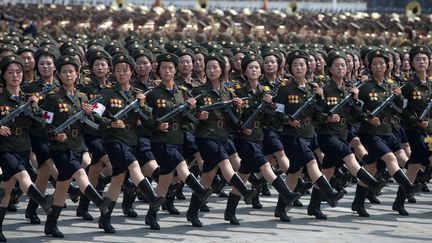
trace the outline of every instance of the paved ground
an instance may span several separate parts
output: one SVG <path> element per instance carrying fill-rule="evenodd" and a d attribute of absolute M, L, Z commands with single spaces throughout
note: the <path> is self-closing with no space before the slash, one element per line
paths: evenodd
<path fill-rule="evenodd" d="M 172 216 L 164 212 L 159 213 L 161 231 L 152 231 L 144 223 L 144 217 L 148 206 L 143 203 L 137 203 L 136 207 L 139 217 L 135 219 L 124 218 L 121 211 L 120 202 L 116 205 L 112 221 L 117 233 L 112 235 L 104 234 L 97 226 L 97 220 L 88 222 L 78 219 L 75 215 L 76 205 L 69 200 L 67 209 L 63 210 L 59 224 L 60 229 L 65 235 L 65 239 L 57 240 L 43 235 L 43 225 L 30 225 L 24 218 L 25 203 L 20 202 L 18 213 L 8 213 L 4 222 L 3 231 L 9 242 L 175 242 L 283 242 L 395 242 L 432 242 L 432 193 L 423 193 L 416 196 L 418 203 L 405 205 L 410 214 L 408 217 L 400 216 L 390 209 L 398 187 L 393 183 L 384 189 L 380 197 L 382 205 L 367 205 L 371 218 L 360 218 L 349 209 L 354 195 L 355 186 L 351 185 L 347 188 L 348 192 L 336 208 L 329 208 L 323 203 L 324 212 L 329 216 L 328 221 L 320 221 L 306 214 L 306 207 L 309 201 L 310 195 L 306 195 L 300 200 L 306 205 L 302 208 L 293 208 L 288 212 L 292 219 L 292 223 L 283 223 L 273 217 L 273 212 L 277 199 L 274 189 L 272 197 L 261 197 L 264 208 L 260 210 L 255 210 L 241 202 L 237 211 L 237 215 L 241 222 L 241 226 L 232 226 L 222 219 L 227 199 L 213 196 L 210 201 L 211 213 L 200 213 L 204 228 L 194 228 L 186 221 L 185 216 L 190 196 L 190 191 L 185 189 L 187 201 L 176 201 L 176 205 L 182 214 L 178 216 Z M 97 210 L 93 205 L 91 209 L 93 216 L 99 217 Z M 42 221 L 46 218 L 43 212 L 39 209 Z M 27 200 L 24 196 L 22 201 Z"/>

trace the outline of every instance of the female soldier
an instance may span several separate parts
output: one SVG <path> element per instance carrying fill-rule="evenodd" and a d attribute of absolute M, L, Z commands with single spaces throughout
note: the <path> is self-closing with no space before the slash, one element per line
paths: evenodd
<path fill-rule="evenodd" d="M 196 129 L 196 142 L 201 154 L 203 154 L 204 163 L 200 182 L 204 188 L 209 188 L 219 169 L 226 180 L 243 195 L 246 203 L 250 203 L 252 197 L 258 193 L 252 190 L 248 190 L 246 186 L 231 165 L 230 160 L 237 158 L 236 151 L 232 143 L 229 142 L 229 131 L 232 124 L 228 114 L 219 110 L 201 111 L 197 115 L 200 121 Z M 241 106 L 241 100 L 235 97 L 222 83 L 222 76 L 224 72 L 225 60 L 221 54 L 213 52 L 205 58 L 205 70 L 207 78 L 206 84 L 198 88 L 196 93 L 207 93 L 203 97 L 197 100 L 198 106 L 202 106 L 209 105 L 213 103 L 233 100 L 234 106 L 238 108 Z M 197 195 L 193 193 L 188 211 L 187 217 L 194 227 L 202 227 L 202 224 L 198 217 L 198 210 L 202 203 Z"/>
<path fill-rule="evenodd" d="M 360 103 L 358 100 L 358 89 L 355 87 L 353 88 L 344 83 L 344 78 L 346 74 L 347 66 L 347 55 L 341 51 L 331 51 L 327 57 L 327 66 L 331 78 L 327 84 L 323 87 L 324 95 L 324 103 L 323 112 L 319 119 L 319 125 L 317 130 L 319 146 L 324 153 L 324 158 L 322 167 L 322 171 L 326 178 L 331 178 L 334 173 L 335 167 L 340 166 L 339 162 L 342 161 L 347 167 L 351 174 L 357 177 L 362 181 L 357 184 L 356 197 L 365 197 L 369 188 L 375 193 L 385 186 L 385 181 L 379 182 L 359 165 L 346 139 L 347 135 L 347 119 L 351 116 L 360 115 Z M 335 113 L 330 113 L 331 109 L 348 95 L 350 91 L 355 106 L 347 104 Z M 351 209 L 358 212 L 360 216 L 365 217 L 369 216 L 363 205 L 359 205 L 355 199 Z"/>
<path fill-rule="evenodd" d="M 0 216 L 0 242 L 6 242 L 6 239 L 1 230 L 4 219 L 10 199 L 10 194 L 12 189 L 18 181 L 22 191 L 26 193 L 29 197 L 43 208 L 45 212 L 50 213 L 52 201 L 52 196 L 44 196 L 32 182 L 30 177 L 23 165 L 25 163 L 29 161 L 30 151 L 30 140 L 29 136 L 30 118 L 21 113 L 12 123 L 0 125 L 0 163 L 3 173 L 1 177 L 1 186 L 4 190 L 4 195 L 1 199 Z M 24 61 L 20 56 L 14 55 L 3 57 L 0 63 L 1 77 L 1 81 L 4 85 L 3 92 L 0 97 L 0 102 L 1 118 L 0 120 L 25 102 L 25 94 L 20 90 L 20 85 L 23 80 L 23 71 Z M 33 111 L 39 110 L 37 105 L 38 101 L 37 97 L 33 96 L 29 98 Z"/>
<path fill-rule="evenodd" d="M 97 96 L 101 90 L 107 87 L 111 87 L 111 83 L 108 82 L 107 78 L 110 71 L 111 61 L 111 57 L 105 50 L 96 50 L 90 52 L 88 55 L 88 61 L 90 68 L 90 83 L 84 85 L 80 90 L 80 92 L 85 93 L 89 100 Z M 96 186 L 100 175 L 104 168 L 108 168 L 109 173 L 112 171 L 108 156 L 103 146 L 102 135 L 102 131 L 86 126 L 83 130 L 85 142 L 92 156 L 91 164 L 88 168 L 88 175 L 90 183 L 94 186 Z M 92 215 L 88 212 L 89 200 L 87 197 L 81 197 L 76 211 L 76 215 L 83 218 L 85 220 L 91 220 L 93 219 Z"/>
<path fill-rule="evenodd" d="M 211 194 L 213 190 L 204 188 L 190 172 L 182 155 L 183 136 L 184 130 L 183 125 L 187 122 L 184 117 L 179 115 L 166 122 L 157 122 L 151 138 L 151 145 L 153 153 L 160 166 L 160 173 L 159 182 L 156 189 L 158 195 L 166 195 L 173 178 L 176 171 L 179 179 L 187 184 L 199 198 L 201 202 L 206 201 Z M 195 98 L 190 98 L 185 87 L 175 85 L 174 80 L 177 66 L 179 63 L 179 59 L 176 55 L 168 53 L 162 53 L 157 58 L 157 72 L 161 78 L 161 83 L 149 93 L 147 100 L 148 104 L 153 111 L 154 118 L 158 119 L 174 109 L 182 105 L 186 105 L 193 109 L 196 102 Z M 149 224 L 151 229 L 159 230 L 160 227 L 157 221 L 157 214 L 158 208 L 154 207 L 150 207 L 146 217 L 146 224 Z"/>
<path fill-rule="evenodd" d="M 261 151 L 262 150 L 263 132 L 262 130 L 264 113 L 262 111 L 255 119 L 251 126 L 242 128 L 236 131 L 234 135 L 234 143 L 239 155 L 242 160 L 239 171 L 240 176 L 245 182 L 251 173 L 259 170 L 267 182 L 271 183 L 280 194 L 285 203 L 289 205 L 300 197 L 300 194 L 291 192 L 281 177 L 274 174 L 270 164 Z M 274 110 L 272 103 L 272 98 L 270 94 L 264 90 L 259 83 L 259 79 L 262 73 L 263 59 L 255 54 L 248 54 L 243 58 L 241 66 L 243 74 L 247 81 L 244 87 L 236 86 L 236 94 L 241 98 L 250 97 L 246 99 L 242 107 L 243 111 L 240 119 L 244 122 L 251 116 L 261 103 L 265 106 L 264 110 Z M 225 220 L 229 220 L 231 224 L 236 225 L 240 224 L 236 217 L 235 213 L 240 197 L 238 191 L 233 191 L 228 198 L 228 202 L 225 214 Z"/>
<path fill-rule="evenodd" d="M 75 82 L 78 76 L 78 72 L 80 65 L 78 61 L 72 56 L 62 56 L 56 62 L 56 68 L 58 71 L 58 76 L 62 86 L 59 88 L 58 92 L 51 92 L 43 106 L 44 112 L 44 118 L 48 125 L 48 134 L 52 139 L 50 145 L 50 154 L 52 159 L 58 170 L 58 174 L 52 209 L 52 212 L 48 215 L 45 227 L 45 234 L 58 238 L 63 238 L 64 236 L 57 227 L 57 222 L 65 201 L 67 191 L 73 179 L 75 179 L 80 189 L 80 191 L 98 206 L 101 212 L 106 212 L 111 201 L 108 197 L 102 198 L 90 183 L 84 169 L 81 168 L 82 158 L 84 147 L 84 139 L 82 133 L 83 126 L 81 122 L 74 122 L 67 131 L 54 132 L 55 128 L 64 123 L 69 117 L 82 110 L 89 116 L 93 108 L 91 104 L 84 103 L 88 100 L 85 94 L 77 92 L 75 88 Z"/>
<path fill-rule="evenodd" d="M 37 173 L 37 177 L 35 184 L 40 191 L 45 192 L 50 177 L 57 178 L 57 170 L 50 156 L 49 149 L 49 140 L 45 132 L 45 129 L 41 123 L 31 123 L 30 134 L 32 151 L 35 155 L 38 164 Z M 28 94 L 36 94 L 44 89 L 54 89 L 60 86 L 58 82 L 55 78 L 55 61 L 59 55 L 58 49 L 54 46 L 48 45 L 36 51 L 35 60 L 36 58 L 36 73 L 40 76 L 39 80 L 23 87 L 23 91 Z M 39 205 L 34 201 L 30 199 L 24 216 L 29 219 L 31 224 L 40 224 L 41 222 L 36 211 Z M 42 95 L 39 99 L 39 105 L 42 106 L 46 100 Z"/>
<path fill-rule="evenodd" d="M 108 212 L 102 213 L 99 222 L 99 228 L 104 229 L 105 233 L 115 233 L 115 230 L 111 224 L 111 214 L 118 198 L 123 183 L 128 171 L 132 181 L 142 193 L 146 196 L 150 203 L 149 209 L 159 208 L 164 198 L 156 195 L 150 183 L 143 175 L 138 162 L 134 154 L 134 150 L 137 144 L 137 126 L 139 118 L 137 113 L 131 112 L 123 119 L 114 120 L 114 115 L 116 114 L 137 98 L 141 108 L 145 106 L 144 100 L 145 96 L 141 93 L 139 93 L 131 86 L 130 81 L 135 68 L 135 63 L 131 57 L 124 54 L 119 53 L 114 55 L 112 61 L 113 69 L 117 83 L 113 88 L 104 89 L 101 93 L 103 100 L 100 107 L 105 107 L 96 115 L 96 119 L 101 121 L 104 131 L 103 135 L 104 147 L 108 154 L 113 170 L 111 182 L 107 195 L 111 198 L 111 202 Z M 97 115 L 105 115 L 102 117 Z"/>
<path fill-rule="evenodd" d="M 407 107 L 402 116 L 404 128 L 405 129 L 408 141 L 412 149 L 412 153 L 407 163 L 408 163 L 407 175 L 411 182 L 415 182 L 416 176 L 419 183 L 425 182 L 419 177 L 417 175 L 422 166 L 428 166 L 430 171 L 431 152 L 425 139 L 431 132 L 431 128 L 429 125 L 431 111 L 428 112 L 428 116 L 422 120 L 418 120 L 431 100 L 432 85 L 426 73 L 430 63 L 431 51 L 425 46 L 416 46 L 411 49 L 409 54 L 411 67 L 415 72 L 411 80 L 408 81 L 407 85 L 403 87 L 402 92 L 404 97 L 407 101 Z M 393 205 L 393 210 L 397 210 L 400 215 L 409 215 L 404 206 L 406 195 L 402 187 L 398 188 L 397 196 Z"/>
<path fill-rule="evenodd" d="M 401 186 L 407 196 L 411 196 L 421 188 L 417 185 L 413 185 L 399 166 L 396 157 L 400 151 L 402 151 L 397 139 L 392 132 L 391 120 L 395 112 L 391 106 L 386 107 L 380 114 L 375 114 L 372 117 L 372 112 L 378 107 L 391 95 L 393 95 L 395 104 L 402 109 L 403 103 L 403 99 L 401 95 L 401 91 L 396 85 L 385 82 L 385 75 L 388 70 L 388 54 L 383 50 L 372 50 L 368 55 L 369 68 L 373 78 L 360 88 L 359 95 L 359 99 L 364 102 L 364 111 L 359 130 L 359 136 L 362 143 L 368 152 L 368 160 L 364 161 L 366 165 L 366 170 L 373 175 L 375 174 L 377 169 L 376 165 L 378 158 L 385 162 L 388 172 Z"/>
<path fill-rule="evenodd" d="M 328 218 L 321 212 L 320 207 L 322 196 L 321 190 L 325 194 L 326 198 L 330 205 L 335 205 L 339 199 L 343 197 L 343 193 L 335 191 L 330 185 L 328 181 L 319 169 L 317 161 L 312 150 L 316 147 L 315 142 L 315 134 L 312 119 L 317 116 L 314 108 L 309 108 L 303 111 L 299 117 L 290 118 L 288 114 L 292 115 L 309 100 L 313 95 L 318 104 L 322 103 L 322 89 L 318 87 L 314 86 L 314 96 L 306 80 L 306 75 L 308 71 L 308 62 L 309 54 L 303 51 L 296 50 L 289 53 L 287 57 L 288 71 L 293 75 L 293 79 L 289 85 L 279 87 L 275 101 L 277 108 L 277 112 L 287 120 L 283 127 L 281 141 L 284 146 L 285 152 L 291 163 L 287 173 L 288 186 L 295 189 L 299 176 L 302 172 L 303 167 L 306 166 L 310 177 L 317 187 L 313 187 L 310 203 L 308 209 L 308 214 L 313 215 L 320 220 Z M 289 221 L 289 217 L 286 215 L 285 208 L 287 204 L 278 206 L 275 216 L 280 217 L 282 221 Z"/>

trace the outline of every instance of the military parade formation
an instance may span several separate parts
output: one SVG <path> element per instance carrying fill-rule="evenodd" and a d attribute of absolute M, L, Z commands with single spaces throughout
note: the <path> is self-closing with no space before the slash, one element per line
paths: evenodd
<path fill-rule="evenodd" d="M 139 218 L 133 203 L 148 203 L 148 212 L 143 218 L 151 230 L 159 230 L 165 226 L 157 221 L 161 210 L 179 216 L 175 201 L 184 199 L 183 186 L 190 187 L 192 194 L 185 219 L 194 227 L 212 227 L 201 222 L 199 212 L 209 212 L 209 198 L 215 195 L 228 198 L 223 218 L 232 225 L 239 225 L 236 210 L 241 200 L 255 209 L 262 208 L 259 197 L 270 193 L 268 187 L 272 186 L 279 194 L 273 215 L 282 222 L 290 222 L 288 208 L 304 206 L 299 199 L 307 193 L 311 193 L 306 214 L 325 221 L 328 216 L 321 211 L 322 201 L 335 208 L 346 192 L 344 188 L 354 183 L 356 188 L 351 210 L 361 217 L 374 217 L 366 211 L 365 203 L 380 203 L 379 196 L 390 180 L 399 184 L 392 208 L 399 215 L 410 216 L 404 202 L 416 202 L 415 193 L 429 192 L 428 185 L 432 177 L 432 87 L 432 49 L 427 20 L 417 16 L 412 22 L 402 15 L 396 20 L 381 15 L 382 23 L 374 17 L 354 18 L 354 13 L 336 17 L 304 15 L 284 16 L 277 14 L 244 15 L 231 13 L 219 15 L 222 20 L 214 26 L 215 14 L 206 16 L 201 13 L 160 11 L 155 9 L 145 14 L 133 13 L 135 24 L 152 20 L 152 29 L 138 28 L 124 31 L 118 26 L 100 27 L 107 17 L 102 10 L 89 23 L 94 29 L 80 30 L 79 18 L 70 18 L 71 28 L 66 28 L 51 15 L 50 24 L 28 34 L 30 16 L 20 22 L 9 16 L 0 38 L 0 163 L 1 173 L 0 242 L 8 241 L 2 230 L 7 212 L 17 212 L 17 204 L 26 204 L 25 217 L 32 224 L 45 224 L 44 233 L 55 238 L 65 237 L 58 226 L 67 197 L 77 204 L 76 217 L 96 222 L 88 210 L 91 201 L 99 208 L 98 227 L 109 235 L 117 231 L 111 221 L 113 210 L 121 209 L 125 217 Z M 4 6 L 5 13 L 16 7 L 16 14 L 37 6 Z M 41 222 L 37 210 L 39 205 L 47 215 L 45 222 Z M 120 12 L 112 13 L 118 24 L 124 20 Z M 32 18 L 45 21 L 50 17 L 43 15 Z M 46 193 L 50 185 L 55 189 L 53 195 Z M 121 205 L 115 205 L 123 192 Z M 265 23 L 266 29 L 255 28 Z M 416 32 L 410 27 L 418 23 Z"/>

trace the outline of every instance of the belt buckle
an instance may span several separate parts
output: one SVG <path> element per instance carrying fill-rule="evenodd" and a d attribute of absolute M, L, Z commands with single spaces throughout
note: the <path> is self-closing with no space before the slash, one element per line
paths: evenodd
<path fill-rule="evenodd" d="M 383 124 L 385 124 L 389 123 L 389 118 L 388 117 L 384 117 L 383 120 Z"/>
<path fill-rule="evenodd" d="M 260 122 L 259 121 L 255 121 L 253 125 L 254 128 L 257 129 L 259 128 L 260 124 Z"/>
<path fill-rule="evenodd" d="M 16 128 L 15 131 L 15 135 L 18 136 L 22 135 L 22 128 Z"/>
<path fill-rule="evenodd" d="M 341 118 L 340 123 L 341 125 L 345 125 L 346 123 L 346 118 Z"/>
<path fill-rule="evenodd" d="M 305 118 L 304 121 L 304 125 L 310 125 L 311 123 L 311 119 L 309 118 Z"/>
<path fill-rule="evenodd" d="M 172 126 L 172 130 L 178 130 L 178 123 L 173 123 Z"/>
<path fill-rule="evenodd" d="M 71 133 L 72 137 L 77 137 L 78 135 L 78 129 L 72 129 Z"/>
<path fill-rule="evenodd" d="M 217 123 L 217 127 L 219 128 L 223 128 L 224 126 L 224 121 L 218 120 Z"/>
<path fill-rule="evenodd" d="M 129 124 L 125 124 L 124 130 L 127 131 L 131 130 L 130 129 L 130 125 Z"/>

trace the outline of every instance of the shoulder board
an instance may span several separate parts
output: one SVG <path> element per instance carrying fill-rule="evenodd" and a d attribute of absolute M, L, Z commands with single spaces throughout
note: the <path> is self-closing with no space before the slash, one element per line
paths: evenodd
<path fill-rule="evenodd" d="M 48 94 L 49 95 L 53 95 L 57 93 L 58 92 L 54 89 L 55 90 L 51 90 Z"/>
<path fill-rule="evenodd" d="M 178 89 L 186 91 L 188 90 L 187 87 L 180 85 L 182 86 L 178 86 Z"/>
<path fill-rule="evenodd" d="M 271 91 L 271 87 L 269 86 L 263 86 L 263 91 L 266 92 L 270 92 Z"/>

